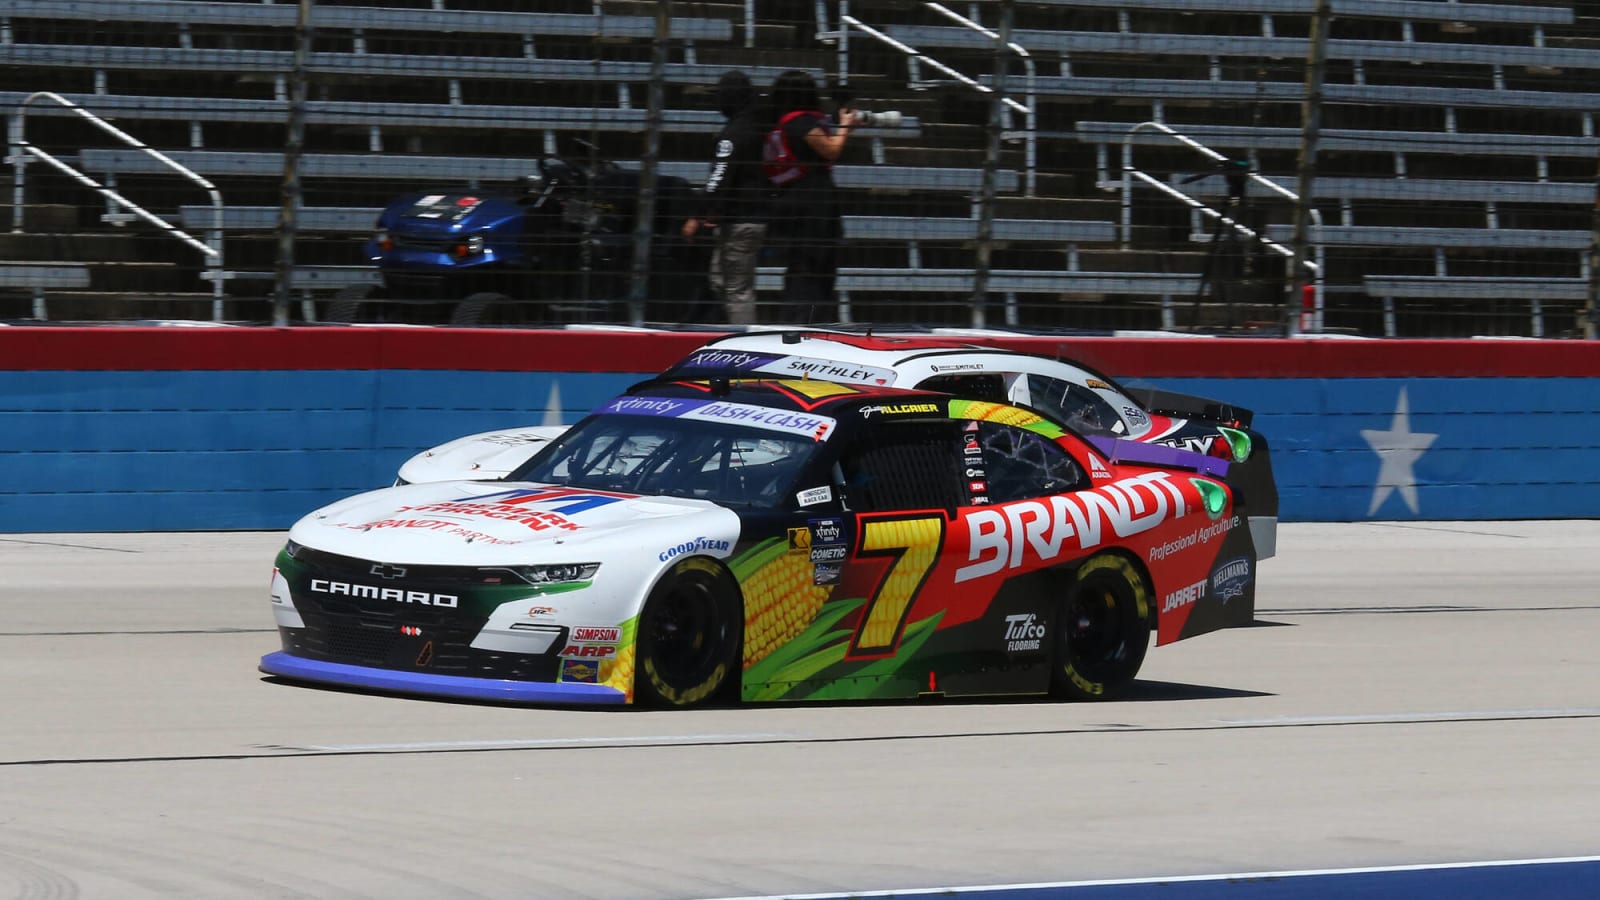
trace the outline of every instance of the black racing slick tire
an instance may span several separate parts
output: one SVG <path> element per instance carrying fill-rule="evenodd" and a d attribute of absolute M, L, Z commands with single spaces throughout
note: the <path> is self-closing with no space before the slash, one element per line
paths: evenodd
<path fill-rule="evenodd" d="M 1105 699 L 1117 696 L 1133 681 L 1142 664 L 1150 639 L 1152 596 L 1147 580 L 1130 560 L 1118 554 L 1099 554 L 1081 565 L 1070 588 L 1056 629 L 1053 692 L 1058 696 L 1073 699 Z"/>
<path fill-rule="evenodd" d="M 635 678 L 636 701 L 642 705 L 662 707 L 690 707 L 737 690 L 742 623 L 741 606 L 733 579 L 720 565 L 705 559 L 688 559 L 674 566 L 658 583 L 647 598 L 638 621 Z"/>

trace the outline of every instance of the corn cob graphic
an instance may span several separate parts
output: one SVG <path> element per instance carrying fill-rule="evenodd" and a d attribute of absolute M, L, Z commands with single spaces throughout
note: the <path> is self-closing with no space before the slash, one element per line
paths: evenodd
<path fill-rule="evenodd" d="M 967 401 L 959 415 L 964 418 L 998 422 L 1002 424 L 1024 427 L 1039 421 L 1041 417 L 1029 412 L 986 401 Z M 957 403 L 952 402 L 952 413 L 956 412 Z"/>
<path fill-rule="evenodd" d="M 1061 436 L 1064 432 L 1056 425 L 1031 412 L 986 401 L 970 401 L 952 400 L 950 404 L 950 415 L 954 418 L 962 418 L 994 422 L 1024 428 L 1052 438 Z"/>
<path fill-rule="evenodd" d="M 625 701 L 631 703 L 634 695 L 634 674 L 636 650 L 636 643 L 630 640 L 622 647 L 615 660 L 601 660 L 600 665 L 600 680 L 603 685 L 623 691 L 625 695 Z"/>
<path fill-rule="evenodd" d="M 805 552 L 792 552 L 782 541 L 759 547 L 734 567 L 737 575 L 743 568 L 747 573 L 740 577 L 745 609 L 743 669 L 748 669 L 782 645 L 799 635 L 813 622 L 832 589 L 832 585 L 814 585 L 814 566 Z"/>

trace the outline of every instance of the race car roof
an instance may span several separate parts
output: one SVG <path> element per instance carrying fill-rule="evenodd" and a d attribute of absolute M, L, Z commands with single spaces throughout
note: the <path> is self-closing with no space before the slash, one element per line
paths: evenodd
<path fill-rule="evenodd" d="M 946 401 L 948 395 L 930 391 L 859 384 L 849 384 L 811 379 L 786 379 L 770 377 L 693 379 L 665 376 L 631 386 L 629 396 L 689 396 L 806 412 L 841 409 L 889 399 L 907 401 L 920 397 Z"/>
<path fill-rule="evenodd" d="M 801 330 L 745 333 L 728 335 L 714 339 L 678 364 L 682 366 L 704 351 L 722 351 L 735 350 L 766 353 L 782 356 L 801 355 L 818 355 L 835 361 L 882 367 L 892 366 L 908 358 L 930 352 L 951 351 L 963 352 L 988 351 L 992 349 L 966 343 L 935 338 L 914 337 L 887 337 L 821 330 Z"/>
<path fill-rule="evenodd" d="M 1076 378 L 1095 378 L 1114 385 L 1112 379 L 1079 361 L 938 338 L 915 336 L 877 336 L 813 329 L 730 334 L 710 341 L 667 369 L 663 374 L 702 378 L 714 373 L 732 375 L 745 372 L 769 375 L 779 372 L 774 363 L 787 362 L 784 374 L 798 375 L 806 371 L 813 377 L 867 384 L 895 385 L 901 376 L 939 372 L 939 357 L 959 356 L 993 371 L 1006 371 L 1006 358 L 1043 360 L 1076 372 Z M 841 370 L 840 366 L 854 367 L 854 371 Z"/>

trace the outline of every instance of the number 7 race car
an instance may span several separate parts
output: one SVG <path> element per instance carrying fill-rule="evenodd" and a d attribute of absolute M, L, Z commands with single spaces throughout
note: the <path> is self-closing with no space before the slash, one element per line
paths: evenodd
<path fill-rule="evenodd" d="M 1012 403 L 1035 409 L 1085 435 L 1123 438 L 1211 455 L 1232 462 L 1229 479 L 1251 510 L 1248 521 L 1260 559 L 1275 556 L 1278 496 L 1266 437 L 1251 428 L 1251 411 L 1213 400 L 1151 389 L 1133 390 L 1073 361 L 924 337 L 876 337 L 833 331 L 803 330 L 733 334 L 712 341 L 669 368 L 665 374 L 678 377 L 798 377 L 867 385 L 924 388 L 973 399 Z M 463 437 L 417 454 L 400 467 L 401 483 L 503 476 L 564 429 L 546 426 L 506 429 Z"/>
<path fill-rule="evenodd" d="M 286 678 L 402 693 L 521 702 L 684 706 L 712 700 L 779 701 L 1048 694 L 1074 698 L 1112 697 L 1139 672 L 1152 633 L 1160 645 L 1253 621 L 1257 556 L 1222 460 L 1170 448 L 1082 436 L 1027 409 L 930 392 L 797 380 L 708 380 L 644 384 L 599 408 L 503 480 L 401 485 L 356 496 L 315 511 L 294 525 L 273 571 L 271 601 L 283 648 L 262 658 L 261 671 Z"/>

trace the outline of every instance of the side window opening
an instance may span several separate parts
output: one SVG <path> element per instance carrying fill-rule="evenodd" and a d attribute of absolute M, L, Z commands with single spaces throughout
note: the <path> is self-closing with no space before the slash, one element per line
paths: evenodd
<path fill-rule="evenodd" d="M 919 382 L 918 388 L 957 395 L 964 398 L 1003 403 L 1009 403 L 1004 375 L 997 373 L 971 373 L 965 374 L 936 375 Z"/>
<path fill-rule="evenodd" d="M 860 442 L 843 455 L 841 466 L 845 495 L 851 509 L 860 512 L 929 508 L 953 509 L 966 504 L 961 476 L 959 435 L 952 421 L 923 422 L 908 421 L 882 425 L 868 430 Z"/>
<path fill-rule="evenodd" d="M 1126 436 L 1127 427 L 1113 405 L 1090 388 L 1062 379 L 1030 374 L 1028 378 L 1030 405 L 1083 434 L 1092 435 Z"/>
<path fill-rule="evenodd" d="M 1089 479 L 1071 455 L 1051 441 L 1036 433 L 1013 427 L 985 421 L 979 423 L 979 438 L 982 446 L 990 503 L 999 503 L 1083 489 L 1089 486 Z"/>

